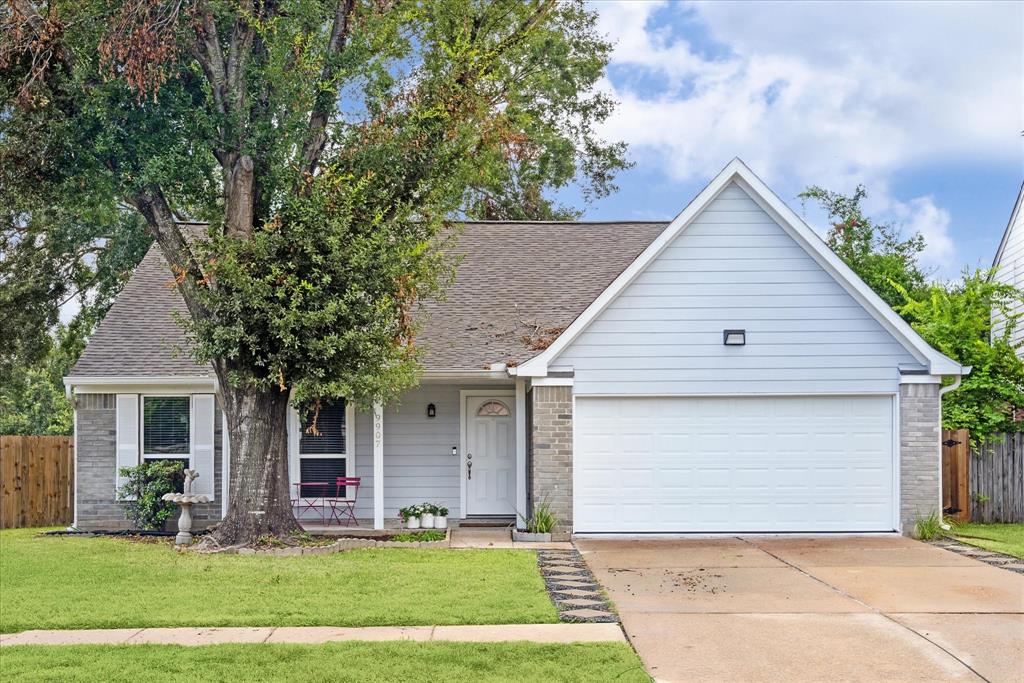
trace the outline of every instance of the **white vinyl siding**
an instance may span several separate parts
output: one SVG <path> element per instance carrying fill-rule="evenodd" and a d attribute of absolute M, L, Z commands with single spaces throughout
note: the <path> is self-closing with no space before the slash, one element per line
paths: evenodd
<path fill-rule="evenodd" d="M 778 393 L 782 394 L 896 392 L 899 380 L 898 364 L 919 365 L 918 361 L 852 297 L 737 184 L 729 184 L 551 364 L 575 369 L 575 393 L 615 395 Z M 725 347 L 722 342 L 723 329 L 746 329 L 747 343 L 742 347 Z"/>
<path fill-rule="evenodd" d="M 1024 290 L 1024 210 L 1018 210 L 1015 215 L 1013 224 L 1009 226 L 1005 244 L 996 267 L 995 279 L 1001 282 L 1012 285 L 1019 289 Z M 1018 355 L 1024 354 L 1024 350 L 1020 346 L 1024 340 L 1024 327 L 1019 322 L 1011 339 L 1012 344 L 1018 345 Z M 994 313 L 993 336 L 1002 335 L 1004 327 L 997 313 Z M 1014 311 L 1019 314 L 1024 312 L 1024 308 L 1018 306 Z"/>
<path fill-rule="evenodd" d="M 386 405 L 383 418 L 384 434 L 384 518 L 396 517 L 399 508 L 412 504 L 429 501 L 449 508 L 449 516 L 456 519 L 461 515 L 460 500 L 461 457 L 452 457 L 452 447 L 459 445 L 460 429 L 460 386 L 424 383 L 402 395 L 400 403 Z M 375 483 L 373 473 L 372 419 L 370 412 L 359 412 L 356 422 L 356 462 L 364 489 L 360 494 L 356 512 L 360 518 L 373 517 L 372 487 Z M 435 404 L 437 413 L 435 418 L 427 418 L 427 405 Z"/>
<path fill-rule="evenodd" d="M 577 397 L 574 412 L 574 530 L 578 532 L 783 532 L 890 531 L 896 528 L 893 459 L 894 398 L 890 396 L 621 398 Z"/>

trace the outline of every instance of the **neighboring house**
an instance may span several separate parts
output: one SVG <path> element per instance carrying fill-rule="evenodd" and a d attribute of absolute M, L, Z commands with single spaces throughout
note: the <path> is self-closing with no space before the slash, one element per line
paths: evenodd
<path fill-rule="evenodd" d="M 1021 205 L 1024 200 L 1024 185 L 1023 183 L 993 262 L 994 276 L 996 280 L 1024 290 L 1024 212 Z M 1013 331 L 1011 341 L 1016 347 L 1018 356 L 1024 355 L 1024 326 L 1018 325 Z M 1004 328 L 999 312 L 993 311 L 993 336 L 1002 335 Z M 1014 311 L 1019 314 L 1024 313 L 1024 307 L 1018 304 Z"/>
<path fill-rule="evenodd" d="M 342 473 L 363 478 L 357 514 L 381 529 L 402 506 L 427 500 L 448 506 L 453 518 L 510 517 L 540 501 L 548 501 L 566 530 L 582 533 L 909 531 L 916 516 L 937 512 L 940 502 L 940 381 L 966 370 L 928 345 L 824 245 L 823 241 L 740 161 L 735 159 L 671 223 L 467 223 L 457 246 L 464 259 L 445 301 L 429 304 L 418 344 L 425 350 L 423 381 L 396 403 L 365 412 L 341 403 L 321 414 L 320 439 L 305 437 L 293 412 L 290 446 L 291 481 L 322 480 Z M 76 525 L 95 528 L 125 524 L 114 496 L 116 468 L 153 457 L 181 457 L 202 473 L 197 485 L 216 501 L 198 510 L 199 521 L 215 521 L 228 504 L 221 426 L 212 373 L 173 351 L 185 341 L 170 312 L 185 312 L 161 255 L 153 248 L 111 310 L 65 383 L 75 392 L 77 449 Z"/>

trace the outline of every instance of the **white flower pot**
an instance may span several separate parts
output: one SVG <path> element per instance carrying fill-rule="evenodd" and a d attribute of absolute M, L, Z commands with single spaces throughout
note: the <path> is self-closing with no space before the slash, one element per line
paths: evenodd
<path fill-rule="evenodd" d="M 431 513 L 425 513 L 421 515 L 421 522 L 422 528 L 433 528 L 434 524 L 434 515 Z"/>
<path fill-rule="evenodd" d="M 448 525 L 447 524 L 447 516 L 435 516 L 434 519 L 433 528 L 438 529 L 446 529 Z"/>
<path fill-rule="evenodd" d="M 421 522 L 420 517 L 409 517 L 406 521 L 406 525 L 408 529 L 419 529 Z"/>

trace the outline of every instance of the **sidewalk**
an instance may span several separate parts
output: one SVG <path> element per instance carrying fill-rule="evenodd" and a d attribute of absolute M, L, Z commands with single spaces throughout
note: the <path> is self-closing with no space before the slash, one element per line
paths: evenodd
<path fill-rule="evenodd" d="M 272 643 L 317 644 L 342 641 L 390 641 L 397 640 L 420 641 L 481 642 L 523 641 L 559 644 L 582 642 L 627 642 L 617 623 L 562 623 L 553 624 L 472 625 L 344 628 L 340 627 L 167 628 L 31 631 L 0 635 L 0 646 L 29 645 L 67 645 L 104 644 L 108 645 L 165 644 L 195 646 L 228 643 Z"/>

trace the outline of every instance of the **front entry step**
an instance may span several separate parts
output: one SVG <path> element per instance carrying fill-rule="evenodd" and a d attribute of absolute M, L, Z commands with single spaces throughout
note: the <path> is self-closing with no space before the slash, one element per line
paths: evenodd
<path fill-rule="evenodd" d="M 464 528 L 506 528 L 514 525 L 515 521 L 514 517 L 501 516 L 487 517 L 472 517 L 459 521 L 459 527 Z"/>

